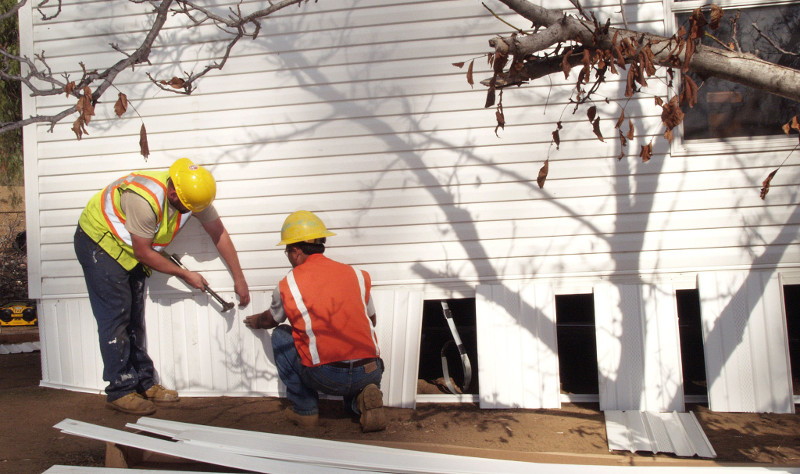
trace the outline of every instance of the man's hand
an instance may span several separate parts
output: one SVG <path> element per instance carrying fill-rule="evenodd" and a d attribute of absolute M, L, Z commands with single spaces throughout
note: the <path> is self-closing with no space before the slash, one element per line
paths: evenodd
<path fill-rule="evenodd" d="M 187 271 L 185 274 L 180 276 L 188 285 L 199 290 L 204 291 L 208 283 L 202 275 L 197 272 Z"/>
<path fill-rule="evenodd" d="M 250 295 L 249 288 L 246 281 L 235 281 L 234 286 L 234 290 L 238 297 L 239 301 L 239 307 L 242 308 L 246 307 L 250 302 Z"/>
<path fill-rule="evenodd" d="M 271 329 L 277 326 L 278 324 L 273 318 L 271 312 L 268 310 L 263 311 L 265 312 L 255 314 L 247 317 L 244 319 L 244 323 L 248 328 L 253 329 Z"/>
<path fill-rule="evenodd" d="M 258 313 L 247 317 L 244 319 L 244 323 L 248 328 L 253 329 L 260 329 L 259 319 L 262 313 Z"/>

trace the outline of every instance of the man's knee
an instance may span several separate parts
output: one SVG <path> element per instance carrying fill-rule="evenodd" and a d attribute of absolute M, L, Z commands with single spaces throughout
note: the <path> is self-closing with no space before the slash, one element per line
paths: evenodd
<path fill-rule="evenodd" d="M 286 324 L 281 324 L 273 329 L 271 337 L 271 342 L 274 352 L 282 351 L 286 350 L 288 345 L 294 346 L 294 340 L 292 335 L 292 331 L 290 326 Z"/>

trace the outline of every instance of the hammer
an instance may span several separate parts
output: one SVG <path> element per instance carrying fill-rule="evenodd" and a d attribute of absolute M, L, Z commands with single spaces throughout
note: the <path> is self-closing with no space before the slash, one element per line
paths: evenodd
<path fill-rule="evenodd" d="M 207 292 L 218 302 L 222 305 L 222 313 L 226 312 L 234 307 L 236 305 L 232 302 L 226 302 L 214 291 L 211 288 L 204 284 L 203 289 Z M 188 271 L 188 268 L 182 264 L 180 260 L 176 254 L 169 254 L 165 252 L 167 251 L 162 251 L 161 254 L 170 260 L 177 265 Z"/>

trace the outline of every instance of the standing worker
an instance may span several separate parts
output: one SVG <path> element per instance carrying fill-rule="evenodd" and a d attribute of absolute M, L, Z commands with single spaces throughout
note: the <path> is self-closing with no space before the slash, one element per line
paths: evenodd
<path fill-rule="evenodd" d="M 287 390 L 287 396 L 293 407 L 285 411 L 288 420 L 302 428 L 318 425 L 319 392 L 343 397 L 346 411 L 358 416 L 363 432 L 383 430 L 386 425 L 382 396 L 379 386 L 384 368 L 377 342 L 375 312 L 370 295 L 371 281 L 368 273 L 323 256 L 327 236 L 334 236 L 316 215 L 308 211 L 297 211 L 287 217 L 281 230 L 281 245 L 286 245 L 285 252 L 293 268 L 274 290 L 270 309 L 245 318 L 244 324 L 251 329 L 272 329 L 272 346 L 279 375 Z"/>
<path fill-rule="evenodd" d="M 148 415 L 157 411 L 153 402 L 178 402 L 178 393 L 156 383 L 154 365 L 146 350 L 144 310 L 145 278 L 154 270 L 181 278 L 192 287 L 203 290 L 207 282 L 200 274 L 183 269 L 160 254 L 192 215 L 196 216 L 214 243 L 233 276 L 235 291 L 242 307 L 250 302 L 249 290 L 232 241 L 212 203 L 216 192 L 215 180 L 209 171 L 185 158 L 180 158 L 166 171 L 134 172 L 115 181 L 91 198 L 81 215 L 74 239 L 75 252 L 82 267 L 94 316 L 97 322 L 103 367 L 103 379 L 108 382 L 106 407 L 131 414 Z"/>

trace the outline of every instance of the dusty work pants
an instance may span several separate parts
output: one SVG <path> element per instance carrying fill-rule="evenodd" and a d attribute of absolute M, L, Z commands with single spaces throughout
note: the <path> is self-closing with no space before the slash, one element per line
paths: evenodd
<path fill-rule="evenodd" d="M 318 414 L 319 393 L 342 396 L 346 411 L 353 414 L 360 414 L 356 401 L 357 396 L 368 384 L 380 385 L 384 366 L 382 359 L 377 358 L 377 368 L 374 364 L 351 368 L 335 367 L 329 364 L 313 367 L 304 366 L 294 343 L 291 327 L 287 324 L 282 324 L 273 329 L 271 338 L 274 356 L 280 379 L 287 387 L 287 397 L 292 404 L 295 412 L 302 415 Z"/>
<path fill-rule="evenodd" d="M 137 265 L 132 271 L 127 271 L 78 227 L 74 237 L 74 246 L 77 258 L 82 267 L 94 316 L 97 322 L 101 356 L 104 364 L 103 379 L 109 383 L 105 390 L 107 394 L 107 400 L 111 402 L 133 392 L 144 392 L 154 384 L 154 365 L 146 351 L 144 311 L 144 296 L 146 275 L 141 265 Z"/>

